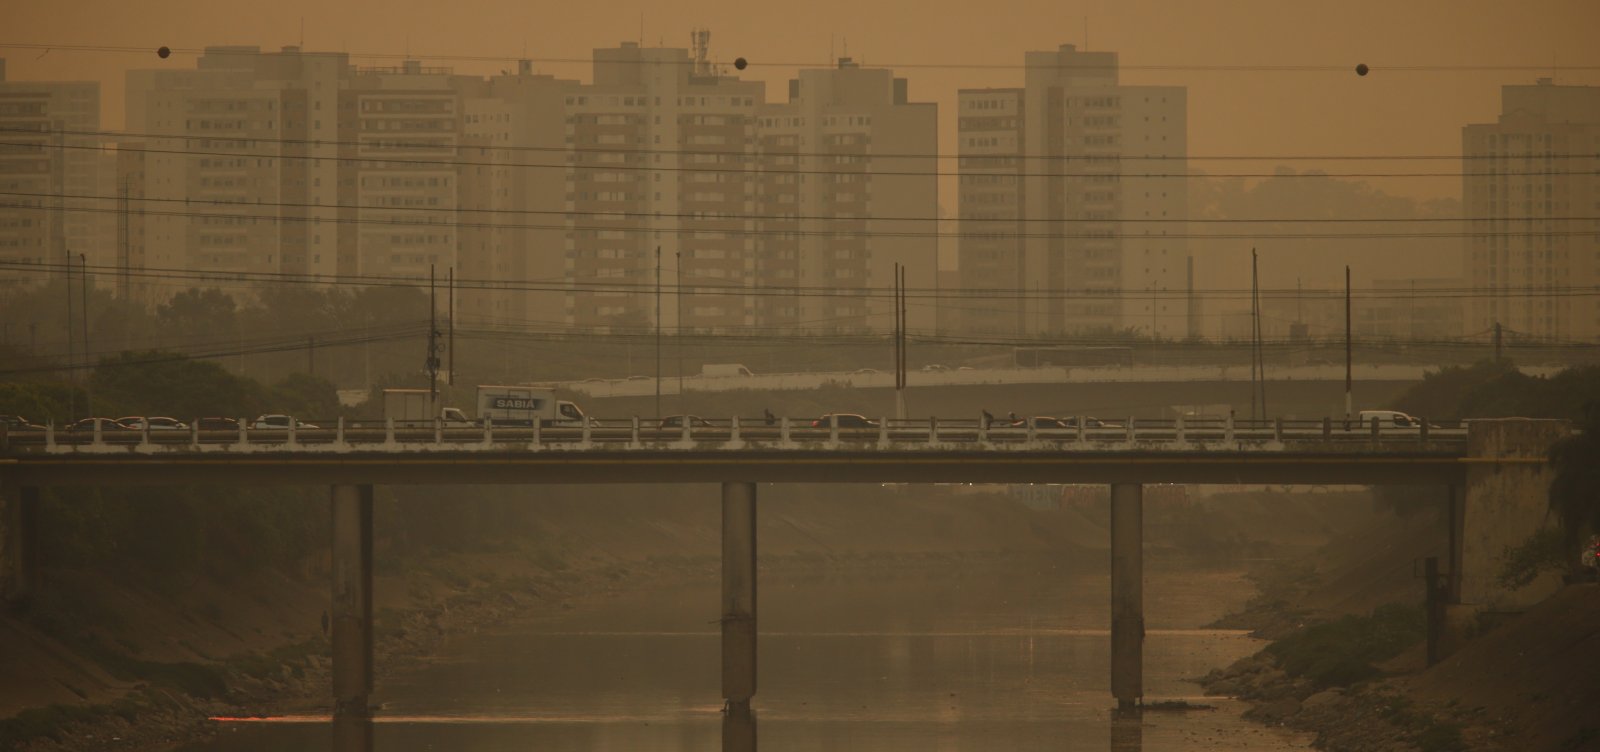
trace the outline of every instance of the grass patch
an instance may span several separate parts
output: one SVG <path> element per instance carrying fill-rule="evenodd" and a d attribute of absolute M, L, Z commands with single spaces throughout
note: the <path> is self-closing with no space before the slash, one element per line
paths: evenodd
<path fill-rule="evenodd" d="M 1459 726 L 1455 724 L 1446 722 L 1434 722 L 1412 738 L 1412 742 L 1423 752 L 1465 752 L 1467 748 Z"/>
<path fill-rule="evenodd" d="M 1290 675 L 1309 679 L 1321 689 L 1349 686 L 1379 674 L 1375 664 L 1394 657 L 1407 648 L 1421 641 L 1425 635 L 1425 618 L 1421 608 L 1388 603 L 1378 608 L 1368 617 L 1346 616 L 1334 621 L 1313 625 L 1272 643 L 1265 650 L 1276 658 L 1281 668 Z"/>

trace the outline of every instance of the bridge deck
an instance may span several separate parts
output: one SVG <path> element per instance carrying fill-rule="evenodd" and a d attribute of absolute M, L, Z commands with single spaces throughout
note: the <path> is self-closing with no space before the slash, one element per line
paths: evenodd
<path fill-rule="evenodd" d="M 885 482 L 952 482 L 1065 483 L 1076 482 L 1297 483 L 1451 483 L 1459 479 L 1467 464 L 1465 429 L 1398 430 L 1348 429 L 1328 421 L 1192 424 L 1173 421 L 1129 421 L 1124 424 L 1049 429 L 1026 426 L 988 427 L 976 421 L 881 421 L 875 426 L 845 428 L 778 421 L 748 425 L 734 419 L 692 426 L 659 428 L 659 421 L 630 419 L 579 426 L 469 427 L 372 425 L 290 430 L 81 432 L 29 431 L 6 433 L 0 470 L 35 484 L 247 482 L 261 484 L 380 483 Z"/>

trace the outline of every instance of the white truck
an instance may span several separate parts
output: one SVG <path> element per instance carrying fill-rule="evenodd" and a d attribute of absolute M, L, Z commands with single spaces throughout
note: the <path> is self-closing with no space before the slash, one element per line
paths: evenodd
<path fill-rule="evenodd" d="M 544 425 L 582 425 L 587 419 L 580 407 L 571 401 L 555 399 L 554 391 L 540 387 L 479 385 L 477 413 L 479 418 L 490 418 L 494 425 L 530 426 L 535 418 L 542 419 Z"/>
<path fill-rule="evenodd" d="M 730 364 L 702 364 L 701 376 L 709 377 L 746 377 L 754 375 L 747 367 L 741 364 L 734 363 Z"/>
<path fill-rule="evenodd" d="M 414 389 L 392 388 L 383 390 L 383 414 L 385 418 L 393 419 L 397 425 L 429 423 L 435 418 L 441 418 L 447 426 L 459 426 L 470 425 L 476 422 L 466 416 L 460 408 L 440 406 L 435 408 L 437 398 L 428 389 Z"/>

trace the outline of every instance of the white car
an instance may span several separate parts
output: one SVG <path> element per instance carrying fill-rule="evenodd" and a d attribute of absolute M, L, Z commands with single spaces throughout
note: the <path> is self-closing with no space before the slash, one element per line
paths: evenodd
<path fill-rule="evenodd" d="M 306 429 L 318 429 L 318 426 L 301 421 L 291 416 L 274 414 L 272 415 L 262 415 L 253 421 L 250 428 L 254 430 L 287 430 L 292 423 L 297 430 Z"/>
<path fill-rule="evenodd" d="M 153 416 L 149 417 L 130 416 L 121 418 L 116 421 L 119 425 L 131 430 L 141 431 L 147 428 L 152 431 L 175 430 L 189 430 L 189 425 L 170 417 Z"/>

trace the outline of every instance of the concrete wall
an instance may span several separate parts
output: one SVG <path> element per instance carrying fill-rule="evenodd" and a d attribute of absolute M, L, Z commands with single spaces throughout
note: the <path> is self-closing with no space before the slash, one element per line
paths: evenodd
<path fill-rule="evenodd" d="M 1463 540 L 1462 602 L 1475 605 L 1478 610 L 1523 608 L 1545 598 L 1561 586 L 1558 575 L 1546 575 L 1525 588 L 1510 592 L 1495 581 L 1507 548 L 1521 544 L 1542 527 L 1557 524 L 1548 511 L 1547 495 L 1553 472 L 1545 461 L 1551 444 L 1571 434 L 1571 424 L 1563 420 L 1511 419 L 1472 421 L 1469 425 L 1469 458 L 1528 459 L 1524 462 L 1476 464 L 1469 469 L 1465 500 Z"/>

